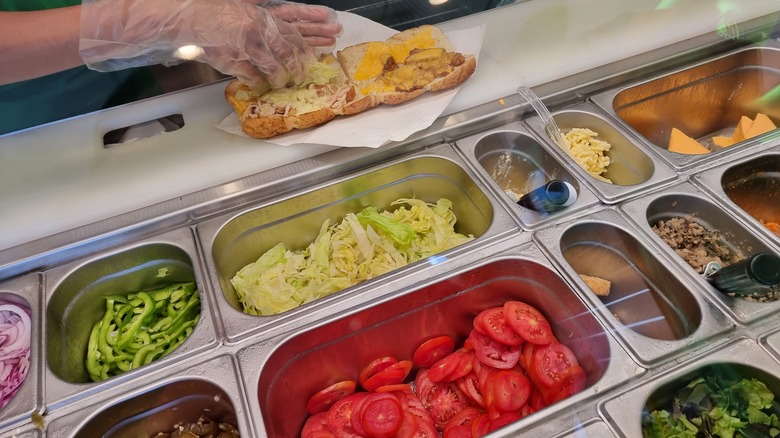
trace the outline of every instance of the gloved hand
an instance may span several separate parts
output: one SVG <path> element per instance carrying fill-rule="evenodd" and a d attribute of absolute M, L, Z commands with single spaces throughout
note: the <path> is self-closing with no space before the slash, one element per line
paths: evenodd
<path fill-rule="evenodd" d="M 273 88 L 282 87 L 291 82 L 300 82 L 314 56 L 311 49 L 295 26 L 276 16 L 267 9 L 243 0 L 83 0 L 82 9 L 80 54 L 90 68 L 101 71 L 109 71 L 138 66 L 156 64 L 172 65 L 189 58 L 207 63 L 224 74 L 231 75 L 252 86 L 260 84 L 265 78 Z"/>
<path fill-rule="evenodd" d="M 335 46 L 336 40 L 342 33 L 343 29 L 337 18 L 336 11 L 328 7 L 315 5 L 310 5 L 280 0 L 245 0 L 250 2 L 254 1 L 259 5 L 270 11 L 277 19 L 281 19 L 293 25 L 309 45 L 318 49 L 323 52 L 331 52 Z"/>

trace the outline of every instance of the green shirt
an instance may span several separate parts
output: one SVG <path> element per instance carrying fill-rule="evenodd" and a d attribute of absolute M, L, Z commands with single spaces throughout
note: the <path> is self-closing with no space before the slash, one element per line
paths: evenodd
<path fill-rule="evenodd" d="M 0 86 L 0 135 L 51 122 L 81 115 L 148 97 L 160 94 L 160 87 L 152 73 L 146 68 L 129 69 L 106 73 L 93 71 L 82 66 L 42 77 Z M 81 4 L 81 0 L 0 0 L 0 11 L 25 11 L 49 9 Z"/>

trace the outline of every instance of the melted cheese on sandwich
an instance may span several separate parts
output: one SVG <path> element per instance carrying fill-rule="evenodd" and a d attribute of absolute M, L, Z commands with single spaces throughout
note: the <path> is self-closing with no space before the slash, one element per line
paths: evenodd
<path fill-rule="evenodd" d="M 245 89 L 236 93 L 236 98 L 242 101 L 238 108 L 244 108 L 241 112 L 243 118 L 250 117 L 280 115 L 303 114 L 321 109 L 326 105 L 330 105 L 335 95 L 346 80 L 338 65 L 323 61 L 319 61 L 309 65 L 306 77 L 302 84 L 275 89 L 269 91 Z"/>
<path fill-rule="evenodd" d="M 395 62 L 399 64 L 404 62 L 413 49 L 426 49 L 434 47 L 436 43 L 430 29 L 419 33 L 400 43 L 390 44 L 383 42 L 373 42 L 369 43 L 365 53 L 358 66 L 354 75 L 354 79 L 360 81 L 368 80 L 381 74 L 389 57 L 393 58 Z"/>
<path fill-rule="evenodd" d="M 461 54 L 454 52 L 447 52 L 442 48 L 431 48 L 422 50 L 416 50 L 407 56 L 403 63 L 396 65 L 391 69 L 382 72 L 373 80 L 360 89 L 363 94 L 390 92 L 407 92 L 419 89 L 424 87 L 438 78 L 448 75 L 453 71 L 455 66 L 462 64 L 464 58 Z"/>

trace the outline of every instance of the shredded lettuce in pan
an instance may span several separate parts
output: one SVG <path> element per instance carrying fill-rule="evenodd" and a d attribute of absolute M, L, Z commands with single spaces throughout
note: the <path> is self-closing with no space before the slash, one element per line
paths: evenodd
<path fill-rule="evenodd" d="M 777 415 L 779 406 L 774 400 L 774 394 L 760 381 L 754 378 L 737 380 L 730 376 L 709 375 L 705 378 L 697 378 L 675 394 L 672 411 L 662 410 L 655 410 L 644 416 L 642 422 L 643 434 L 644 438 L 669 437 L 680 438 L 713 437 L 732 438 L 775 437 L 780 435 L 780 422 Z"/>
<path fill-rule="evenodd" d="M 231 280 L 245 313 L 256 315 L 271 315 L 281 313 L 317 299 L 472 240 L 474 236 L 465 236 L 454 231 L 456 221 L 451 201 L 441 198 L 434 205 L 415 199 L 399 199 L 391 204 L 396 209 L 380 212 L 374 207 L 367 207 L 357 214 L 348 213 L 340 223 L 331 225 L 329 219 L 324 222 L 315 241 L 302 251 L 292 251 L 280 242 L 261 256 L 257 261 L 242 268 Z"/>

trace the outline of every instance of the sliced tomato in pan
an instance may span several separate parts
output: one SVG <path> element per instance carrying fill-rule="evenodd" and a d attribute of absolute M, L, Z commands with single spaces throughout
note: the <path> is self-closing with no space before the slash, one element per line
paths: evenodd
<path fill-rule="evenodd" d="M 502 370 L 495 373 L 490 379 L 489 387 L 492 391 L 492 402 L 491 407 L 502 413 L 519 412 L 528 400 L 531 393 L 531 384 L 525 376 L 514 370 Z"/>
<path fill-rule="evenodd" d="M 384 385 L 375 389 L 375 392 L 400 392 L 398 391 L 407 392 L 411 392 L 413 391 L 409 383 L 402 383 L 400 384 L 394 384 Z"/>
<path fill-rule="evenodd" d="M 410 392 L 396 392 L 395 394 L 401 403 L 405 417 L 398 434 L 399 437 L 418 438 L 438 438 L 439 434 L 434 423 L 418 396 Z M 416 428 L 412 428 L 406 415 L 408 413 L 414 415 L 416 422 L 415 424 Z M 415 432 L 412 434 L 401 434 L 402 432 L 411 429 Z"/>
<path fill-rule="evenodd" d="M 502 307 L 494 307 L 481 311 L 475 318 L 472 325 L 481 333 L 489 336 L 498 342 L 506 345 L 519 346 L 524 342 L 524 338 L 507 323 L 505 319 Z"/>
<path fill-rule="evenodd" d="M 376 359 L 372 361 L 365 367 L 363 369 L 359 375 L 358 382 L 365 388 L 364 384 L 366 380 L 367 380 L 383 370 L 394 364 L 399 361 L 394 357 L 388 356 L 384 356 Z"/>
<path fill-rule="evenodd" d="M 338 382 L 312 395 L 308 401 L 306 407 L 307 411 L 312 415 L 327 411 L 335 402 L 355 392 L 356 384 L 355 380 L 347 380 Z"/>
<path fill-rule="evenodd" d="M 447 383 L 442 382 L 435 383 L 428 393 L 421 397 L 420 400 L 432 419 L 437 429 L 443 430 L 449 420 L 457 413 L 469 406 L 469 401 L 466 395 L 461 392 L 455 383 Z"/>
<path fill-rule="evenodd" d="M 405 360 L 392 364 L 373 375 L 360 384 L 368 391 L 373 391 L 382 386 L 403 383 L 411 370 L 413 365 L 411 361 Z"/>
<path fill-rule="evenodd" d="M 411 438 L 419 435 L 418 418 L 415 414 L 410 411 L 403 411 L 402 421 L 396 436 L 400 438 Z"/>
<path fill-rule="evenodd" d="M 489 432 L 490 424 L 491 420 L 487 414 L 482 414 L 473 421 L 471 429 L 473 437 L 480 437 L 485 435 Z"/>
<path fill-rule="evenodd" d="M 528 373 L 530 373 L 532 368 L 532 362 L 533 352 L 536 344 L 530 343 L 526 343 L 522 345 L 521 357 L 519 363 L 524 370 Z"/>
<path fill-rule="evenodd" d="M 578 365 L 574 365 L 561 375 L 556 382 L 552 385 L 544 393 L 546 403 L 551 404 L 564 399 L 581 391 L 585 388 L 587 377 L 583 368 Z"/>
<path fill-rule="evenodd" d="M 563 344 L 557 343 L 534 347 L 532 369 L 532 376 L 538 380 L 537 384 L 546 387 L 550 387 L 563 379 L 572 367 L 579 366 L 576 357 L 570 349 Z"/>
<path fill-rule="evenodd" d="M 444 429 L 444 435 L 447 436 L 447 431 L 453 428 L 460 427 L 468 427 L 467 432 L 468 430 L 469 435 L 471 433 L 470 428 L 472 422 L 483 413 L 479 410 L 475 408 L 471 407 L 466 407 L 452 417 L 447 424 Z"/>
<path fill-rule="evenodd" d="M 403 417 L 403 413 L 401 404 L 397 397 L 392 393 L 372 393 L 361 402 L 357 415 L 365 436 L 376 438 L 390 438 L 394 437 L 402 425 Z M 354 425 L 355 412 L 353 412 L 353 423 Z"/>
<path fill-rule="evenodd" d="M 519 413 L 505 413 L 490 421 L 488 432 L 491 432 L 521 419 L 522 415 Z"/>
<path fill-rule="evenodd" d="M 442 438 L 473 438 L 471 428 L 471 424 L 466 425 L 461 425 L 452 427 L 445 430 L 442 435 Z"/>
<path fill-rule="evenodd" d="M 528 401 L 527 404 L 529 406 L 535 411 L 542 409 L 548 405 L 544 400 L 542 393 L 537 386 L 536 388 L 533 389 Z"/>
<path fill-rule="evenodd" d="M 473 329 L 468 337 L 472 342 L 476 356 L 483 364 L 500 369 L 509 369 L 515 366 L 518 362 L 521 351 L 520 347 L 501 344 L 490 337 L 482 334 Z"/>
<path fill-rule="evenodd" d="M 484 400 L 480 390 L 479 379 L 476 373 L 473 370 L 471 373 L 455 381 L 461 391 L 466 394 L 474 405 L 484 408 Z"/>
<path fill-rule="evenodd" d="M 458 365 L 460 359 L 453 354 L 449 354 L 438 361 L 429 368 L 428 378 L 435 383 L 443 381 L 453 372 Z"/>
<path fill-rule="evenodd" d="M 414 364 L 421 368 L 430 368 L 437 362 L 454 351 L 455 342 L 451 336 L 443 335 L 428 340 L 422 343 L 415 351 L 412 359 Z"/>
<path fill-rule="evenodd" d="M 328 428 L 327 417 L 328 416 L 327 412 L 321 412 L 308 418 L 305 423 L 301 433 L 301 438 L 327 438 L 331 437 L 336 438 L 336 435 Z"/>
<path fill-rule="evenodd" d="M 419 398 L 423 398 L 430 390 L 433 386 L 434 382 L 428 377 L 429 371 L 428 369 L 419 369 L 415 378 L 415 392 Z"/>
<path fill-rule="evenodd" d="M 508 325 L 524 339 L 529 342 L 542 345 L 552 343 L 555 339 L 550 325 L 546 318 L 535 308 L 525 303 L 517 301 L 507 301 L 503 307 L 503 315 Z"/>
<path fill-rule="evenodd" d="M 474 350 L 469 350 L 462 348 L 445 357 L 436 363 L 429 371 L 428 377 L 434 382 L 451 382 L 466 375 L 472 371 L 475 354 Z"/>
<path fill-rule="evenodd" d="M 334 434 L 340 438 L 352 438 L 361 436 L 354 430 L 351 420 L 353 413 L 354 407 L 360 403 L 369 394 L 365 392 L 357 392 L 336 402 L 327 412 L 327 423 L 328 427 Z"/>
<path fill-rule="evenodd" d="M 353 404 L 352 408 L 352 412 L 350 418 L 350 423 L 353 431 L 359 436 L 366 437 L 367 433 L 363 426 L 363 424 L 360 420 L 359 414 L 361 410 L 363 405 L 369 398 L 370 393 L 366 393 L 368 395 L 358 400 Z"/>

